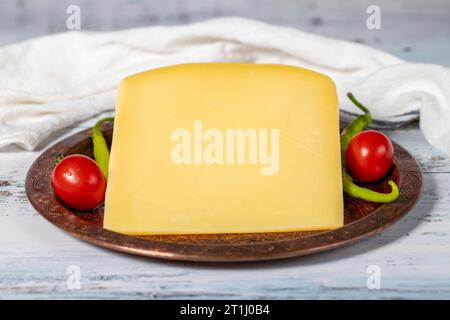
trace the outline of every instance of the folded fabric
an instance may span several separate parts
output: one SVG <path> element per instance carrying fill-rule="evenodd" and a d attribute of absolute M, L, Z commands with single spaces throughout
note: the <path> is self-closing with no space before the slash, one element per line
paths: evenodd
<path fill-rule="evenodd" d="M 370 108 L 378 126 L 397 126 L 416 119 L 420 116 L 420 126 L 427 140 L 445 154 L 450 155 L 450 68 L 435 65 L 407 63 L 387 53 L 359 44 L 327 38 L 290 28 L 274 26 L 242 18 L 231 17 L 215 19 L 190 25 L 176 26 L 159 26 L 104 33 L 92 32 L 70 32 L 34 39 L 0 48 L 0 147 L 9 144 L 16 144 L 27 150 L 35 149 L 51 132 L 104 111 L 114 109 L 116 88 L 122 78 L 141 71 L 168 65 L 191 62 L 237 62 L 290 64 L 312 69 L 329 75 L 337 85 L 342 113 L 359 113 L 346 97 L 345 92 L 351 91 Z"/>

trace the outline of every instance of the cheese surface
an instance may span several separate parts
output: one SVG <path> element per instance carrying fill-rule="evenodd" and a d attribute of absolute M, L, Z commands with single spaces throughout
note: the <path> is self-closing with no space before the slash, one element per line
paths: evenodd
<path fill-rule="evenodd" d="M 117 232 L 134 235 L 167 234 L 228 233 L 276 232 L 331 229 L 343 226 L 343 202 L 341 174 L 338 101 L 334 84 L 327 76 L 297 67 L 282 65 L 206 63 L 177 65 L 144 72 L 124 79 L 119 87 L 105 203 L 104 228 Z"/>

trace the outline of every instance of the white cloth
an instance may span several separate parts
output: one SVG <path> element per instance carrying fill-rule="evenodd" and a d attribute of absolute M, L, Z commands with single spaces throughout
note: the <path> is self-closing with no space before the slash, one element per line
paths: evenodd
<path fill-rule="evenodd" d="M 359 113 L 344 94 L 351 90 L 358 99 L 368 106 L 380 125 L 401 123 L 417 118 L 420 111 L 420 125 L 427 141 L 450 156 L 450 69 L 443 66 L 408 63 L 381 51 L 358 44 L 328 38 L 303 32 L 295 29 L 275 26 L 242 18 L 229 17 L 216 19 L 190 25 L 176 26 L 160 26 L 105 33 L 89 32 L 70 32 L 34 39 L 0 48 L 0 147 L 12 143 L 31 151 L 53 131 L 107 110 L 114 109 L 116 88 L 121 79 L 130 74 L 162 66 L 188 62 L 239 62 L 291 64 L 308 68 L 324 73 L 332 77 L 337 85 L 341 109 L 348 112 Z"/>

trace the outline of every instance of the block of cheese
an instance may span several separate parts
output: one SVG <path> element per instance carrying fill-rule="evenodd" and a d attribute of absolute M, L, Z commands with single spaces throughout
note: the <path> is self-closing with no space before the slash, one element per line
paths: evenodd
<path fill-rule="evenodd" d="M 277 65 L 218 63 L 201 63 L 170 66 L 137 74 L 124 79 L 119 86 L 105 205 L 104 228 L 129 235 L 281 232 L 331 229 L 343 226 L 343 200 L 341 175 L 338 102 L 334 83 L 325 75 L 293 66 Z"/>

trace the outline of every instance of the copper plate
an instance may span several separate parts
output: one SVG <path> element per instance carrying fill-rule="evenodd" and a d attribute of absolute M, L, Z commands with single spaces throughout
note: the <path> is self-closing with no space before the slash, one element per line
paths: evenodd
<path fill-rule="evenodd" d="M 128 236 L 102 229 L 103 207 L 87 213 L 77 212 L 67 208 L 55 198 L 51 187 L 50 178 L 54 165 L 55 156 L 59 153 L 66 155 L 77 153 L 92 156 L 91 131 L 86 130 L 69 137 L 46 150 L 33 164 L 26 177 L 26 193 L 33 207 L 45 218 L 58 227 L 78 238 L 103 247 L 124 252 L 150 257 L 175 260 L 221 262 L 266 260 L 299 256 L 337 248 L 371 236 L 383 230 L 404 216 L 414 205 L 421 194 L 423 177 L 418 162 L 402 147 L 394 142 L 395 154 L 394 166 L 389 177 L 398 183 L 401 194 L 398 200 L 389 204 L 380 205 L 345 196 L 345 225 L 341 228 L 329 231 L 246 234 L 150 236 Z M 389 186 L 383 181 L 368 187 L 381 191 L 389 191 Z M 104 127 L 105 138 L 110 142 L 113 128 L 107 123 Z"/>

